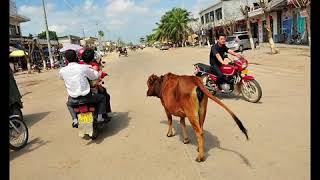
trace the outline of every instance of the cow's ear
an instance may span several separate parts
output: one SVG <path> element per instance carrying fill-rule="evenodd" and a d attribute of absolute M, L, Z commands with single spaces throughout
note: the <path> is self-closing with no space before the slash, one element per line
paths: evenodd
<path fill-rule="evenodd" d="M 150 86 L 154 84 L 154 83 L 159 77 L 153 74 L 150 76 L 149 77 L 147 82 L 148 86 Z"/>

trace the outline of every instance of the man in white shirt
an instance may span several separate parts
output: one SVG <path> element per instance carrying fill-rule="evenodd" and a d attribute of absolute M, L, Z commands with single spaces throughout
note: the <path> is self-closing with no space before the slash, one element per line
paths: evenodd
<path fill-rule="evenodd" d="M 96 103 L 98 106 L 98 122 L 104 122 L 102 115 L 106 113 L 106 99 L 103 95 L 99 94 L 94 94 L 90 93 L 90 87 L 89 80 L 95 80 L 99 78 L 101 74 L 97 71 L 93 69 L 88 65 L 82 65 L 78 64 L 77 53 L 73 50 L 67 50 L 65 53 L 66 58 L 69 63 L 67 66 L 62 68 L 59 73 L 59 77 L 64 80 L 68 95 L 69 95 L 67 103 L 67 106 L 69 110 L 73 120 L 72 126 L 77 129 L 78 123 L 77 116 L 73 109 L 73 105 L 76 105 L 80 101 L 84 101 L 90 103 Z"/>

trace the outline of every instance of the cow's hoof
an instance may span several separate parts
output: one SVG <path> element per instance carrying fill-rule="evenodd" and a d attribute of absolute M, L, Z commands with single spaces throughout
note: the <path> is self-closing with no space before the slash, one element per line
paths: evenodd
<path fill-rule="evenodd" d="M 196 159 L 197 162 L 204 162 L 204 157 L 199 157 L 199 155 Z"/>
<path fill-rule="evenodd" d="M 189 139 L 187 138 L 183 140 L 184 145 L 185 144 L 188 144 L 189 143 Z"/>

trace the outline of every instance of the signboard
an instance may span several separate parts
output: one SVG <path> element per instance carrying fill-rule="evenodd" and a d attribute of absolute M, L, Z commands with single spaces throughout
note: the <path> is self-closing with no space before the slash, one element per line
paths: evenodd
<path fill-rule="evenodd" d="M 304 10 L 300 12 L 300 16 L 303 17 L 307 17 L 308 15 L 307 11 L 305 10 Z"/>

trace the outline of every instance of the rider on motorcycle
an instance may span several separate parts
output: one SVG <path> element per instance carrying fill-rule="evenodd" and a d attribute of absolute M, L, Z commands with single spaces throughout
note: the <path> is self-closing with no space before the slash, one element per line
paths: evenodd
<path fill-rule="evenodd" d="M 78 60 L 76 51 L 72 50 L 67 50 L 65 54 L 67 61 L 69 62 L 67 66 L 62 68 L 59 72 L 59 78 L 64 80 L 68 95 L 69 95 L 67 103 L 66 103 L 73 120 L 72 127 L 77 128 L 78 126 L 78 121 L 77 116 L 73 109 L 73 106 L 81 101 L 85 101 L 89 103 L 96 103 L 98 106 L 98 116 L 97 121 L 101 123 L 106 121 L 103 118 L 103 114 L 106 114 L 106 99 L 103 95 L 99 94 L 95 94 L 90 92 L 90 85 L 88 80 L 94 80 L 98 79 L 102 74 L 86 65 L 82 65 L 78 64 Z"/>
<path fill-rule="evenodd" d="M 221 33 L 220 33 L 216 35 L 217 43 L 213 45 L 212 45 L 209 57 L 210 57 L 210 61 L 211 69 L 212 73 L 216 75 L 217 77 L 217 85 L 219 85 L 223 83 L 225 79 L 224 78 L 223 74 L 220 70 L 220 67 L 223 65 L 227 65 L 228 63 L 229 62 L 223 60 L 227 59 L 228 58 L 225 58 L 225 53 L 228 53 L 239 58 L 243 57 L 239 54 L 238 54 L 226 47 L 225 42 L 226 44 L 226 35 Z"/>
<path fill-rule="evenodd" d="M 94 53 L 93 49 L 89 48 L 88 48 L 83 51 L 79 51 L 78 53 L 79 59 L 82 59 L 79 62 L 79 64 L 84 64 L 89 65 L 94 69 L 99 72 L 101 72 L 101 76 L 98 80 L 90 81 L 91 92 L 94 93 L 98 93 L 104 95 L 106 99 L 106 112 L 109 113 L 111 112 L 110 97 L 111 96 L 107 93 L 106 88 L 104 88 L 100 83 L 99 85 L 99 81 L 107 75 L 106 73 L 102 72 L 102 70 L 98 62 L 96 62 L 92 55 L 94 55 Z M 109 119 L 112 117 L 110 117 L 106 114 L 106 115 L 105 119 Z"/>

